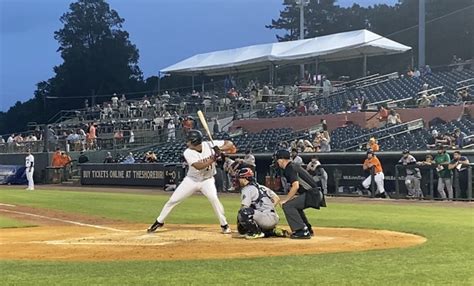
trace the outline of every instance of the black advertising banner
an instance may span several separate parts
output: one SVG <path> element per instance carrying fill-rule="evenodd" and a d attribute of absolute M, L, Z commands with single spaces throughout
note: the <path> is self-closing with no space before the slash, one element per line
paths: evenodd
<path fill-rule="evenodd" d="M 184 170 L 181 165 L 169 164 L 83 164 L 81 167 L 81 185 L 117 185 L 140 186 L 153 186 L 162 187 L 168 184 L 173 184 L 181 181 L 184 176 Z"/>

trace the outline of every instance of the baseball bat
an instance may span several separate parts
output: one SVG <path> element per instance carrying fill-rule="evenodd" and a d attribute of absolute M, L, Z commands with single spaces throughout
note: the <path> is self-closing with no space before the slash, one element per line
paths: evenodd
<path fill-rule="evenodd" d="M 212 136 L 210 132 L 210 130 L 208 126 L 207 122 L 203 113 L 200 109 L 199 111 L 198 109 L 197 114 L 201 123 L 209 138 L 212 144 L 214 145 Z"/>

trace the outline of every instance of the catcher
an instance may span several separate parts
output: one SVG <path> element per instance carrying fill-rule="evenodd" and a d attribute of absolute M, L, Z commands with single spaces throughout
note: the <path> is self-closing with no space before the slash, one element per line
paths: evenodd
<path fill-rule="evenodd" d="M 244 235 L 246 239 L 255 239 L 272 236 L 283 237 L 287 237 L 287 233 L 285 230 L 276 227 L 279 221 L 279 217 L 274 207 L 279 204 L 280 198 L 270 189 L 256 183 L 253 171 L 249 168 L 241 168 L 238 173 L 237 176 L 241 190 L 241 208 L 238 213 L 237 223 L 239 235 Z"/>

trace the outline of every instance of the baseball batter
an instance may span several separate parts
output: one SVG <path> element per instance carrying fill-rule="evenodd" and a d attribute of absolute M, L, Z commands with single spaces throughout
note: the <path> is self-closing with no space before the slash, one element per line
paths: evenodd
<path fill-rule="evenodd" d="M 382 166 L 379 160 L 375 155 L 373 151 L 369 149 L 367 152 L 367 157 L 364 162 L 363 166 L 363 170 L 368 171 L 372 171 L 372 166 L 373 168 L 374 176 L 374 180 L 377 188 L 377 192 L 376 197 L 385 198 L 389 198 L 385 191 L 384 186 L 384 175 L 383 171 Z M 363 187 L 366 189 L 370 188 L 372 178 L 370 174 L 362 183 Z"/>
<path fill-rule="evenodd" d="M 222 233 L 227 234 L 232 233 L 224 214 L 224 209 L 217 196 L 217 192 L 215 184 L 214 176 L 216 172 L 215 162 L 220 156 L 221 151 L 227 151 L 235 148 L 231 141 L 213 141 L 213 143 L 206 141 L 203 142 L 203 136 L 201 132 L 197 130 L 190 130 L 187 135 L 186 142 L 188 148 L 184 152 L 184 157 L 189 167 L 188 171 L 186 176 L 170 198 L 164 206 L 160 214 L 156 220 L 147 230 L 148 233 L 154 232 L 159 228 L 163 227 L 165 220 L 168 216 L 174 207 L 183 201 L 197 191 L 199 191 L 207 197 L 210 202 L 219 221 L 222 229 Z"/>
<path fill-rule="evenodd" d="M 276 212 L 275 207 L 280 201 L 279 197 L 270 189 L 257 184 L 252 169 L 248 168 L 241 168 L 237 175 L 241 189 L 241 208 L 238 213 L 238 230 L 239 234 L 244 235 L 246 239 L 255 239 L 272 236 L 282 237 L 286 236 L 286 231 L 276 227 L 279 221 L 279 217 Z"/>

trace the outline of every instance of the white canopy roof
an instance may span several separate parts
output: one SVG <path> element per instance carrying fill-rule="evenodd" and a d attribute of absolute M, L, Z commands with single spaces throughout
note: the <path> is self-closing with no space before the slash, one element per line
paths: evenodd
<path fill-rule="evenodd" d="M 277 64 L 296 64 L 304 62 L 308 62 L 317 58 L 321 61 L 334 61 L 362 57 L 363 55 L 370 56 L 388 55 L 402 53 L 412 48 L 396 42 L 367 30 L 357 30 L 355 31 L 345 32 L 308 39 L 274 43 L 249 46 L 235 49 L 224 50 L 195 55 L 168 67 L 160 71 L 165 73 L 188 74 L 205 74 L 209 75 L 226 74 L 232 72 L 253 70 L 268 67 L 270 63 Z"/>

